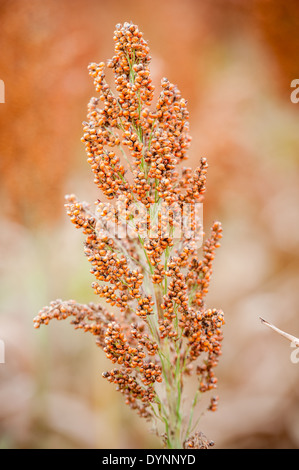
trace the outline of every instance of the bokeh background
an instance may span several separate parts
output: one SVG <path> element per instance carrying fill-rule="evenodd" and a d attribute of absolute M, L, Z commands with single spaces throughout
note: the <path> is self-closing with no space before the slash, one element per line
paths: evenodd
<path fill-rule="evenodd" d="M 299 448 L 299 365 L 290 361 L 290 344 L 260 323 L 261 316 L 299 337 L 299 105 L 291 102 L 291 81 L 299 77 L 299 4 L 297 0 L 112 0 L 0 0 L 0 77 L 5 83 L 5 104 L 0 104 L 0 194 L 1 218 L 0 241 L 0 338 L 5 342 L 5 364 L 0 364 L 0 448 L 154 448 L 158 442 L 145 423 L 125 406 L 120 395 L 100 375 L 110 366 L 90 336 L 76 331 L 66 322 L 52 322 L 50 326 L 34 331 L 32 320 L 40 308 L 56 298 L 74 298 L 83 303 L 94 300 L 88 263 L 83 254 L 83 235 L 72 226 L 64 212 L 64 194 L 75 192 L 80 199 L 92 202 L 98 197 L 80 138 L 88 100 L 94 95 L 93 83 L 87 72 L 88 62 L 105 60 L 113 56 L 113 33 L 116 22 L 132 21 L 138 24 L 151 48 L 153 78 L 158 88 L 163 75 L 178 85 L 189 106 L 192 141 L 189 164 L 195 168 L 201 156 L 207 156 L 209 167 L 204 222 L 207 233 L 213 220 L 221 219 L 224 230 L 223 242 L 216 259 L 208 304 L 224 310 L 226 317 L 222 357 L 218 367 L 220 404 L 217 413 L 205 413 L 200 422 L 200 429 L 221 448 Z"/>

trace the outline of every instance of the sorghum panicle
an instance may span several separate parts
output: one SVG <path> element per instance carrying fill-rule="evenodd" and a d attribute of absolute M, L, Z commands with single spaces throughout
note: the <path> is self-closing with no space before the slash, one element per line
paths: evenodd
<path fill-rule="evenodd" d="M 85 251 L 95 278 L 92 286 L 96 295 L 118 310 L 119 314 L 113 313 L 99 304 L 80 305 L 74 301 L 57 301 L 42 309 L 34 320 L 36 328 L 54 318 L 60 320 L 71 316 L 73 325 L 96 336 L 98 345 L 114 365 L 113 369 L 103 373 L 103 377 L 116 385 L 118 390 L 126 396 L 126 403 L 147 419 L 154 420 L 158 417 L 165 426 L 165 442 L 168 447 L 200 447 L 198 433 L 191 436 L 193 413 L 199 394 L 216 388 L 217 380 L 214 373 L 221 351 L 223 314 L 220 310 L 207 308 L 204 301 L 209 287 L 214 256 L 222 234 L 221 224 L 215 221 L 210 237 L 203 242 L 201 257 L 198 246 L 202 231 L 197 229 L 194 214 L 190 208 L 203 201 L 208 161 L 203 157 L 195 170 L 178 166 L 186 158 L 190 142 L 187 106 L 177 87 L 163 77 L 161 84 L 161 91 L 154 106 L 154 91 L 149 68 L 150 59 L 148 46 L 137 26 L 130 23 L 115 26 L 115 55 L 106 65 L 114 71 L 115 91 L 105 81 L 105 62 L 89 64 L 89 72 L 99 95 L 88 104 L 88 120 L 83 124 L 87 161 L 91 166 L 95 183 L 111 204 L 97 199 L 94 211 L 87 203 L 78 201 L 74 195 L 66 195 L 66 209 L 71 221 L 86 234 Z M 194 400 L 183 409 L 182 395 L 184 381 L 192 374 L 199 378 Z M 184 230 L 177 240 L 175 232 L 179 226 L 178 217 L 184 210 L 192 235 Z M 212 396 L 209 409 L 214 411 L 217 406 L 217 397 Z M 168 208 L 167 218 L 163 209 Z"/>

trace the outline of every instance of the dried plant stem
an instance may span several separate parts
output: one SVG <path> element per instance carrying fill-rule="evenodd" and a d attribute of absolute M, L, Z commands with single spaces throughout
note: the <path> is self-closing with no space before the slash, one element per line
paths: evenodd
<path fill-rule="evenodd" d="M 278 328 L 274 325 L 271 323 L 260 317 L 261 322 L 279 334 L 287 339 L 296 346 L 299 347 L 299 338 L 296 337 Z"/>

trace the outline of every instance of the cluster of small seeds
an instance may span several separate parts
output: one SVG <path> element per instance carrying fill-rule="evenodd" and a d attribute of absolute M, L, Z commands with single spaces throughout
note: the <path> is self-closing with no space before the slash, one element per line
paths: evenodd
<path fill-rule="evenodd" d="M 205 191 L 206 175 L 208 166 L 206 158 L 202 158 L 200 166 L 195 170 L 193 174 L 188 174 L 185 168 L 185 178 L 188 178 L 186 182 L 181 182 L 181 187 L 185 187 L 184 203 L 191 203 L 195 201 L 199 201 L 201 197 Z"/>
<path fill-rule="evenodd" d="M 43 324 L 47 325 L 51 319 L 63 320 L 69 317 L 73 317 L 72 323 L 76 329 L 81 329 L 86 332 L 90 332 L 97 337 L 97 344 L 102 347 L 104 346 L 105 330 L 110 321 L 114 321 L 114 314 L 109 311 L 99 304 L 90 303 L 87 305 L 83 304 L 79 304 L 74 300 L 64 301 L 58 299 L 49 303 L 51 305 L 43 307 L 36 317 L 34 319 L 34 327 L 38 328 Z"/>
<path fill-rule="evenodd" d="M 161 264 L 159 264 L 155 266 L 154 272 L 152 276 L 152 281 L 154 284 L 158 284 L 162 283 L 165 276 L 165 270 L 163 265 Z"/>
<path fill-rule="evenodd" d="M 148 334 L 144 333 L 143 334 L 144 327 L 144 323 L 142 328 L 141 326 L 134 323 L 131 326 L 131 332 L 132 338 L 136 339 L 137 340 L 139 345 L 141 345 L 146 349 L 149 356 L 154 355 L 152 356 L 156 355 L 158 349 L 158 345 L 155 341 L 151 340 Z"/>
<path fill-rule="evenodd" d="M 148 409 L 150 405 L 154 400 L 156 396 L 155 390 L 152 385 L 145 387 L 139 384 L 135 377 L 125 372 L 123 372 L 117 369 L 114 369 L 109 372 L 105 372 L 101 375 L 105 378 L 110 382 L 116 384 L 116 389 L 126 396 L 126 404 L 130 406 L 133 409 L 137 411 L 140 416 L 146 419 L 152 419 L 152 412 Z"/>
<path fill-rule="evenodd" d="M 111 204 L 97 200 L 94 212 L 86 202 L 79 202 L 74 195 L 66 196 L 66 209 L 72 223 L 86 235 L 84 250 L 96 280 L 92 284 L 95 293 L 112 307 L 116 307 L 121 311 L 118 315 L 110 313 L 102 306 L 93 304 L 81 305 L 73 301 L 56 301 L 43 309 L 34 320 L 36 328 L 54 318 L 59 320 L 72 316 L 74 327 L 93 333 L 108 359 L 118 367 L 102 375 L 126 396 L 126 403 L 143 417 L 152 418 L 163 409 L 155 387 L 164 379 L 177 392 L 177 385 L 183 383 L 183 374 L 190 375 L 195 369 L 198 376 L 199 391 L 205 392 L 215 388 L 217 383 L 214 371 L 221 353 L 223 314 L 220 310 L 206 308 L 204 300 L 208 291 L 212 270 L 212 264 L 222 233 L 220 222 L 214 222 L 211 235 L 203 244 L 201 260 L 196 244 L 200 234 L 197 230 L 194 203 L 202 202 L 205 191 L 207 164 L 206 158 L 201 158 L 198 168 L 179 168 L 179 164 L 186 159 L 190 141 L 187 104 L 177 87 L 164 77 L 156 106 L 152 106 L 154 91 L 149 68 L 150 59 L 148 46 L 137 26 L 131 23 L 115 26 L 115 55 L 106 63 L 90 63 L 89 70 L 98 96 L 91 99 L 88 106 L 87 119 L 83 124 L 84 134 L 82 138 L 94 177 L 94 182 Z M 105 65 L 114 73 L 115 93 L 106 81 Z M 199 434 L 185 442 L 186 448 L 199 448 Z M 175 243 L 176 231 L 186 225 L 189 229 L 180 233 L 179 243 Z M 213 411 L 217 408 L 217 397 L 212 397 L 209 409 Z"/>
<path fill-rule="evenodd" d="M 144 402 L 150 391 L 151 401 L 155 395 L 152 385 L 156 382 L 162 382 L 162 373 L 160 365 L 146 359 L 147 355 L 150 351 L 153 356 L 156 352 L 156 348 L 153 344 L 150 349 L 146 336 L 140 337 L 136 328 L 132 328 L 132 336 L 136 341 L 136 345 L 132 345 L 125 336 L 121 325 L 116 322 L 109 323 L 105 332 L 105 347 L 103 348 L 107 358 L 121 366 L 121 370 L 114 370 L 103 374 L 103 378 L 107 378 L 117 384 L 120 390 L 126 390 L 126 394 L 135 399 L 139 398 Z M 146 387 L 151 386 L 150 390 Z M 144 346 L 146 343 L 147 347 Z"/>
<path fill-rule="evenodd" d="M 173 239 L 170 237 L 166 238 L 153 238 L 149 239 L 147 243 L 143 244 L 146 251 L 148 257 L 151 264 L 156 267 L 161 264 L 161 261 L 162 255 L 165 251 L 167 247 L 169 247 L 173 246 Z"/>
<path fill-rule="evenodd" d="M 222 331 L 222 326 L 224 323 L 223 312 L 216 309 L 209 309 L 201 313 L 196 314 L 193 319 L 192 324 L 189 323 L 188 331 L 189 359 L 194 362 L 202 353 L 206 355 L 205 361 L 201 364 L 197 365 L 196 372 L 201 377 L 200 386 L 200 391 L 203 392 L 210 390 L 216 387 L 217 379 L 214 373 L 214 369 L 217 365 L 221 354 L 221 343 L 223 338 Z"/>
<path fill-rule="evenodd" d="M 217 411 L 218 404 L 219 398 L 218 396 L 213 396 L 212 398 L 211 396 L 210 404 L 208 408 L 208 410 L 213 411 L 213 412 Z"/>
<path fill-rule="evenodd" d="M 195 291 L 195 297 L 190 296 L 193 304 L 200 308 L 202 308 L 204 304 L 204 299 L 208 292 L 208 289 L 212 273 L 212 265 L 215 255 L 215 251 L 220 245 L 219 241 L 222 237 L 222 228 L 220 222 L 214 222 L 210 238 L 205 241 L 203 245 L 203 259 L 199 260 L 197 256 L 193 256 L 189 265 L 189 269 L 186 278 L 188 282 L 189 292 Z"/>
<path fill-rule="evenodd" d="M 139 300 L 137 309 L 136 310 L 136 315 L 142 318 L 144 318 L 148 315 L 151 315 L 153 312 L 153 308 L 154 303 L 152 300 L 152 296 L 150 295 L 146 296 L 148 297 L 144 297 Z"/>
<path fill-rule="evenodd" d="M 78 228 L 82 229 L 84 234 L 89 234 L 94 231 L 95 219 L 89 216 L 88 213 L 90 207 L 88 203 L 82 202 L 78 202 L 78 201 L 75 195 L 71 194 L 72 195 L 66 195 L 65 198 L 67 202 L 65 206 L 67 210 L 67 214 L 70 218 L 71 222 Z"/>

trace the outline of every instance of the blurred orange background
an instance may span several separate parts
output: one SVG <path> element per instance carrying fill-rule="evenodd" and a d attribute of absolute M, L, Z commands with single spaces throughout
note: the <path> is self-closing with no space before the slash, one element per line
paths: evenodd
<path fill-rule="evenodd" d="M 105 60 L 113 56 L 113 34 L 115 25 L 128 20 L 138 24 L 151 48 L 153 79 L 157 87 L 164 76 L 177 85 L 188 102 L 191 134 L 190 165 L 195 168 L 201 156 L 207 157 L 209 165 L 207 190 L 204 208 L 204 225 L 207 233 L 214 218 L 223 221 L 224 237 L 216 258 L 208 302 L 211 307 L 223 308 L 225 315 L 223 354 L 218 369 L 220 403 L 217 413 L 205 413 L 198 427 L 221 448 L 299 448 L 299 364 L 291 363 L 291 344 L 260 324 L 259 315 L 295 336 L 299 335 L 299 105 L 291 102 L 291 81 L 299 78 L 299 3 L 294 0 L 184 0 L 109 0 L 0 0 L 0 78 L 5 82 L 5 103 L 0 105 L 0 193 L 1 215 L 0 248 L 0 339 L 5 343 L 5 363 L 0 365 L 0 448 L 154 448 L 160 445 L 145 423 L 124 405 L 121 395 L 100 376 L 110 365 L 91 337 L 75 331 L 67 322 L 54 323 L 35 332 L 32 320 L 40 308 L 57 298 L 74 298 L 82 303 L 96 300 L 90 286 L 92 279 L 83 251 L 83 237 L 70 223 L 64 212 L 64 194 L 74 192 L 82 200 L 93 202 L 98 196 L 80 138 L 88 100 L 95 92 L 86 68 L 89 62 Z"/>

